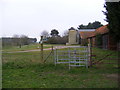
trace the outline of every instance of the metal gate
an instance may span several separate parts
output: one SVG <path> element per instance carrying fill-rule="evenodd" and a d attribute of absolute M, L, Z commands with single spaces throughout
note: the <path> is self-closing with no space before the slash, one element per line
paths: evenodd
<path fill-rule="evenodd" d="M 67 63 L 69 66 L 69 70 L 70 68 L 71 67 L 73 66 L 74 67 L 86 66 L 84 67 L 88 68 L 88 63 L 89 55 L 89 51 L 88 46 L 68 46 L 67 48 L 63 49 L 59 49 L 55 48 L 54 51 L 54 59 L 55 65 L 58 64 L 63 63 Z"/>

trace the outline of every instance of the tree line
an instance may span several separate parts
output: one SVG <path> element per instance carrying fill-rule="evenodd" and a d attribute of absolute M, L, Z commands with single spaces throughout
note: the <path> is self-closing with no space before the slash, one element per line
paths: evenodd
<path fill-rule="evenodd" d="M 43 35 L 43 41 L 44 43 L 53 44 L 66 44 L 68 41 L 68 31 L 65 31 L 63 36 L 61 36 L 59 35 L 59 31 L 56 29 L 52 29 L 50 35 L 45 29 L 41 34 L 42 37 Z"/>
<path fill-rule="evenodd" d="M 89 21 L 88 25 L 84 25 L 82 24 L 77 27 L 79 29 L 96 29 L 104 25 L 100 23 L 102 22 L 96 21 L 92 23 L 90 22 Z"/>
<path fill-rule="evenodd" d="M 21 46 L 26 45 L 28 45 L 32 43 L 34 43 L 38 40 L 35 38 L 29 38 L 28 36 L 24 35 L 15 35 L 12 37 L 2 37 L 2 45 L 3 47 L 8 46 L 19 46 L 21 49 Z"/>
<path fill-rule="evenodd" d="M 66 44 L 68 41 L 68 34 L 69 30 L 64 31 L 64 32 L 63 36 L 60 36 L 59 34 L 59 30 L 55 29 L 52 29 L 50 33 L 48 33 L 45 29 L 41 34 L 42 37 L 43 35 L 43 39 L 44 43 L 53 44 Z M 3 48 L 5 46 L 19 46 L 21 49 L 21 46 L 26 45 L 28 45 L 32 43 L 34 43 L 38 40 L 35 38 L 29 38 L 28 36 L 24 35 L 12 35 L 14 36 L 10 38 L 9 36 L 9 38 L 3 37 L 2 40 L 2 44 Z M 92 23 L 90 22 L 89 21 L 88 25 L 82 25 L 84 24 L 78 25 L 78 27 L 76 28 L 81 29 L 95 29 L 103 25 L 100 23 L 102 22 L 96 21 Z"/>

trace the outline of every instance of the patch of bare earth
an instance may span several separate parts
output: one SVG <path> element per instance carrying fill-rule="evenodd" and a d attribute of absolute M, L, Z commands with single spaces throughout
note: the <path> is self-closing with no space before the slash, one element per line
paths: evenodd
<path fill-rule="evenodd" d="M 118 76 L 120 75 L 117 74 L 104 74 L 102 75 L 110 79 L 114 80 L 118 80 Z"/>

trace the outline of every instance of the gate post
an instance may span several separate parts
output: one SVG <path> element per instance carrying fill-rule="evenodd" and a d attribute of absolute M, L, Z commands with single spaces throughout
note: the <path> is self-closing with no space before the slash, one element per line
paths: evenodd
<path fill-rule="evenodd" d="M 91 59 L 92 53 L 91 44 L 88 44 L 89 57 L 88 62 L 88 66 L 90 66 L 91 68 L 92 64 L 92 57 Z"/>
<path fill-rule="evenodd" d="M 56 66 L 58 58 L 57 53 L 57 48 L 55 48 L 55 54 L 54 52 L 55 57 L 54 58 L 55 62 L 55 66 Z"/>

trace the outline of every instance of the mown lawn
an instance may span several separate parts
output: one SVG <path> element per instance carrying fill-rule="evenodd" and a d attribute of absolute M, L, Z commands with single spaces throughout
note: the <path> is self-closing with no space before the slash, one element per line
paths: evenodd
<path fill-rule="evenodd" d="M 41 63 L 40 56 L 40 52 L 27 52 L 25 53 L 3 53 L 2 57 L 3 63 L 3 74 L 2 81 L 3 79 L 2 85 L 3 83 L 3 88 L 117 88 L 118 86 L 118 80 L 117 75 L 119 70 L 120 69 L 116 68 L 117 64 L 103 64 L 93 65 L 93 67 L 87 69 L 84 67 L 72 67 L 70 71 L 68 68 L 68 65 L 60 64 L 55 66 L 52 58 L 49 58 L 45 64 Z M 99 57 L 100 59 L 100 55 L 102 58 L 104 53 L 105 56 L 105 53 L 113 52 L 114 54 L 114 51 L 103 50 L 99 49 L 95 48 L 97 49 L 93 49 L 97 52 L 101 52 L 101 54 L 96 53 Z M 45 51 L 46 55 L 49 54 L 49 51 Z M 104 63 L 104 60 L 103 61 Z"/>

